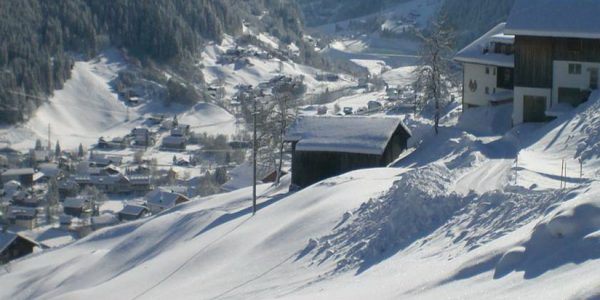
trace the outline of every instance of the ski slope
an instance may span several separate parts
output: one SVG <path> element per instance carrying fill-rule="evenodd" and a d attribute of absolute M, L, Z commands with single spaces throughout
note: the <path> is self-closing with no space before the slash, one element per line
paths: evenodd
<path fill-rule="evenodd" d="M 445 126 L 438 137 L 420 127 L 418 120 L 407 122 L 415 132 L 423 132 L 419 148 L 390 168 L 356 171 L 323 181 L 296 193 L 287 193 L 288 176 L 280 187 L 259 185 L 259 212 L 253 216 L 249 207 L 251 188 L 198 199 L 149 219 L 102 230 L 66 247 L 33 255 L 12 263 L 0 271 L 0 299 L 154 299 L 167 297 L 181 299 L 344 299 L 537 298 L 541 299 L 594 298 L 600 296 L 600 253 L 598 247 L 600 240 L 600 184 L 594 179 L 600 170 L 598 156 L 600 94 L 595 93 L 589 102 L 547 124 L 521 126 L 497 135 L 483 134 L 468 126 L 468 120 L 457 121 L 463 126 Z M 563 159 L 574 160 L 584 157 L 584 176 L 575 179 L 573 167 L 568 167 L 566 189 L 559 189 L 560 176 L 556 167 Z"/>

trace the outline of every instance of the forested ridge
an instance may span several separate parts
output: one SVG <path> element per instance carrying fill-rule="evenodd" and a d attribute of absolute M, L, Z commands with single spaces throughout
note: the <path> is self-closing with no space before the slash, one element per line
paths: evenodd
<path fill-rule="evenodd" d="M 483 34 L 488 31 L 501 22 L 505 22 L 515 1 L 516 0 L 447 0 L 442 4 L 441 12 L 447 17 L 450 24 L 456 31 L 456 44 L 460 47 L 466 45 Z"/>
<path fill-rule="evenodd" d="M 109 46 L 121 48 L 142 61 L 151 61 L 161 63 L 176 63 L 194 56 L 206 40 L 220 41 L 224 33 L 235 35 L 240 33 L 243 20 L 256 20 L 261 16 L 261 26 L 274 35 L 285 41 L 296 41 L 302 37 L 302 24 L 300 11 L 293 2 L 285 0 L 62 0 L 0 0 L 0 123 L 12 123 L 24 120 L 43 102 L 44 97 L 61 88 L 70 75 L 75 55 L 82 55 L 88 58 Z"/>

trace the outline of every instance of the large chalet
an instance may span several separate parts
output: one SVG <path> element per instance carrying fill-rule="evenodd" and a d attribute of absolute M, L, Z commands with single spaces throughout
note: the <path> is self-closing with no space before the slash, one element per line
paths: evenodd
<path fill-rule="evenodd" d="M 591 91 L 598 88 L 598 74 L 600 67 L 600 21 L 597 16 L 600 11 L 600 1 L 594 0 L 517 0 L 506 23 L 505 33 L 515 35 L 515 88 L 513 124 L 544 121 L 551 116 L 553 111 L 560 111 L 562 105 L 576 106 L 587 99 Z"/>
<path fill-rule="evenodd" d="M 484 106 L 513 101 L 513 110 L 512 123 L 516 125 L 526 122 L 544 122 L 575 106 L 587 101 L 591 92 L 598 89 L 600 62 L 600 22 L 597 17 L 600 7 L 600 1 L 592 0 L 580 0 L 575 4 L 570 0 L 517 0 L 506 23 L 497 26 L 481 38 L 457 53 L 455 60 L 464 64 L 464 108 Z"/>

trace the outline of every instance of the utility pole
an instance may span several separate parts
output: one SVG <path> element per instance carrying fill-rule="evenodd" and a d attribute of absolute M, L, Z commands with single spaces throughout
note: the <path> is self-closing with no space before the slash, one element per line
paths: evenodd
<path fill-rule="evenodd" d="M 257 106 L 256 99 L 254 95 L 252 95 L 253 107 L 253 215 L 256 214 L 257 208 L 256 190 L 257 172 L 257 149 L 258 145 L 257 138 Z"/>

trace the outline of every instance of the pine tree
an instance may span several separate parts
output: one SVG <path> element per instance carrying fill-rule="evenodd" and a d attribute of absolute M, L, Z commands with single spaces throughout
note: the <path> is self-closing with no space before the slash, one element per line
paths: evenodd
<path fill-rule="evenodd" d="M 55 148 L 55 156 L 57 159 L 61 156 L 62 152 L 61 147 L 58 140 L 57 140 Z"/>
<path fill-rule="evenodd" d="M 82 144 L 80 142 L 78 149 L 78 156 L 79 158 L 83 158 L 85 155 L 84 149 Z"/>
<path fill-rule="evenodd" d="M 40 139 L 36 139 L 35 146 L 35 150 L 40 150 L 44 149 L 42 147 L 42 143 Z"/>

